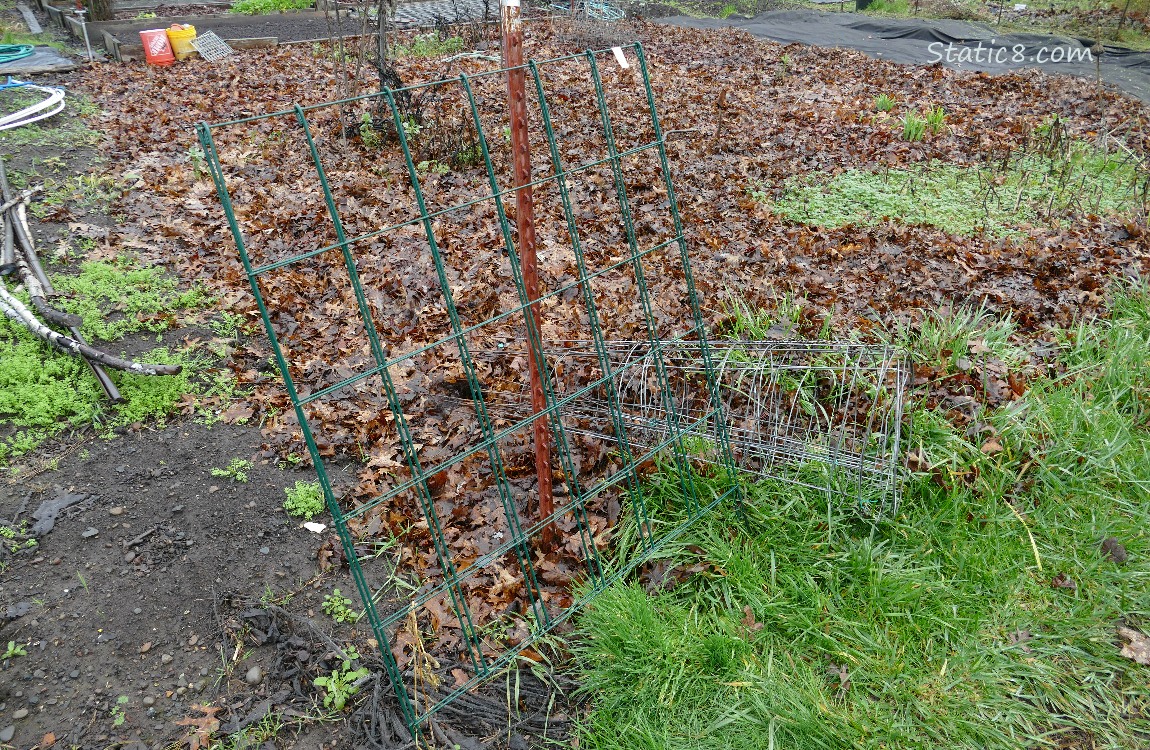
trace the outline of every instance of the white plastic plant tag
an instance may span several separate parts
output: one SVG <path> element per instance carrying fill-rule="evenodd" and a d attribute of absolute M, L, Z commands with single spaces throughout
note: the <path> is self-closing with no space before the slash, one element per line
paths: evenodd
<path fill-rule="evenodd" d="M 505 7 L 520 7 L 520 0 L 502 0 L 502 5 Z"/>
<path fill-rule="evenodd" d="M 621 68 L 628 68 L 629 64 L 625 56 L 621 47 L 613 47 L 612 50 L 617 61 Z"/>
<path fill-rule="evenodd" d="M 321 533 L 327 529 L 326 525 L 320 523 L 312 522 L 305 522 L 303 525 L 304 528 L 315 533 Z"/>

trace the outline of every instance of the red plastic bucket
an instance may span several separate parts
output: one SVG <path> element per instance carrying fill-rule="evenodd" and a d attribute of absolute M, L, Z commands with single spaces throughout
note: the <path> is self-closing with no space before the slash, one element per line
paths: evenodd
<path fill-rule="evenodd" d="M 140 30 L 140 36 L 143 44 L 146 61 L 150 64 L 162 66 L 171 66 L 175 59 L 167 34 L 166 29 Z"/>

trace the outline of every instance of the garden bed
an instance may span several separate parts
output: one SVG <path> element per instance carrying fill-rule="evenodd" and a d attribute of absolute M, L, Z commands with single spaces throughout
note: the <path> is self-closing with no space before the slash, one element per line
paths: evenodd
<path fill-rule="evenodd" d="M 1087 748 L 1093 730 L 1121 745 L 1132 732 L 1098 725 L 1096 717 L 1144 717 L 1145 681 L 1095 669 L 1056 671 L 1098 650 L 1113 655 L 1114 619 L 1137 609 L 1146 542 L 1131 542 L 1132 567 L 1113 573 L 1096 552 L 1111 523 L 1132 538 L 1135 528 L 1080 487 L 1066 503 L 1081 518 L 1080 547 L 1060 551 L 1039 535 L 1044 560 L 1083 567 L 1019 573 L 1032 562 L 1028 532 L 1041 516 L 1051 531 L 1073 524 L 1058 515 L 1062 497 L 1035 506 L 1024 476 L 1043 449 L 1029 443 L 1015 452 L 995 409 L 1018 409 L 1032 382 L 1069 372 L 1052 354 L 1072 329 L 1107 313 L 1109 280 L 1150 274 L 1150 237 L 1145 214 L 1146 106 L 1087 81 L 1029 71 L 998 76 L 878 62 L 853 52 L 764 43 L 738 32 L 639 26 L 603 29 L 539 25 L 528 28 L 527 56 L 545 58 L 580 51 L 594 38 L 639 37 L 645 42 L 705 318 L 722 335 L 745 330 L 750 309 L 756 334 L 880 338 L 913 330 L 936 346 L 914 362 L 919 435 L 950 435 L 978 460 L 1019 462 L 1018 483 L 978 484 L 993 467 L 945 462 L 916 448 L 907 457 L 918 483 L 907 515 L 873 525 L 816 497 L 759 488 L 747 518 L 721 517 L 708 538 L 691 539 L 681 569 L 649 567 L 587 624 L 594 667 L 670 665 L 699 678 L 677 699 L 675 679 L 633 682 L 629 695 L 644 697 L 644 714 L 604 701 L 582 742 L 613 748 L 670 732 L 681 743 L 708 741 L 710 721 L 688 726 L 667 721 L 712 699 L 733 707 L 755 686 L 801 676 L 802 705 L 779 702 L 760 712 L 746 746 L 767 746 L 774 732 L 841 733 L 828 747 L 882 737 L 891 746 L 956 743 L 1008 727 L 1021 682 L 979 682 L 1005 709 L 993 720 L 977 713 L 985 699 L 957 689 L 981 674 L 974 661 L 953 681 L 952 643 L 975 643 L 1043 691 L 1015 710 Z M 26 687 L 7 695 L 3 710 L 21 710 L 16 744 L 31 747 L 50 730 L 78 745 L 186 741 L 208 702 L 226 735 L 275 715 L 306 723 L 302 743 L 346 745 L 400 736 L 376 725 L 378 697 L 366 694 L 366 713 L 323 719 L 316 684 L 341 663 L 328 642 L 306 628 L 324 605 L 314 581 L 346 586 L 331 530 L 317 538 L 279 514 L 280 489 L 301 476 L 303 445 L 267 341 L 192 127 L 345 97 L 330 48 L 306 46 L 251 50 L 218 65 L 196 60 L 170 68 L 92 66 L 77 84 L 104 112 L 106 172 L 127 181 L 95 252 L 123 253 L 167 268 L 184 285 L 200 284 L 234 323 L 222 342 L 190 330 L 192 352 L 220 346 L 220 367 L 243 393 L 214 405 L 226 428 L 124 426 L 127 435 L 82 455 L 65 446 L 33 485 L 19 478 L 0 490 L 4 509 L 35 505 L 69 490 L 89 495 L 37 554 L 16 558 L 2 604 L 29 603 L 14 632 L 30 653 L 11 662 Z M 304 252 L 329 238 L 308 155 L 291 123 L 256 125 L 222 142 L 222 155 L 242 195 L 239 219 L 262 250 Z M 362 232 L 389 220 L 413 199 L 401 155 L 365 104 L 315 120 L 314 133 L 349 227 Z M 345 376 L 365 358 L 329 253 L 275 277 L 276 290 L 293 302 L 272 311 L 314 382 Z M 364 277 L 388 347 L 416 347 L 444 333 L 434 267 L 411 243 L 358 247 Z M 360 390 L 324 407 L 321 451 L 338 458 L 340 500 L 352 508 L 394 479 L 395 450 L 378 393 Z M 461 229 L 450 216 L 438 222 L 465 311 L 483 311 L 513 292 L 488 224 Z M 399 503 L 364 517 L 354 531 L 419 585 L 435 580 L 416 508 Z M 981 568 L 958 600 L 938 595 L 949 580 L 974 577 L 948 557 L 954 549 L 938 526 L 982 552 L 980 535 L 992 534 L 996 564 L 1023 582 L 1008 622 L 959 619 L 998 598 L 995 571 Z M 431 367 L 403 385 L 414 413 L 449 440 L 475 432 L 456 412 L 461 381 Z M 431 110 L 411 127 L 419 170 L 433 201 L 483 177 L 466 148 L 433 154 Z M 585 80 L 567 73 L 552 83 L 565 93 L 564 148 L 597 153 L 600 122 Z M 608 179 L 584 189 L 580 228 L 604 258 L 622 243 L 622 230 L 594 208 L 611 199 Z M 495 64 L 483 58 L 444 59 L 409 55 L 396 62 L 404 83 L 480 74 Z M 567 277 L 567 226 L 540 209 L 543 284 L 554 287 Z M 435 639 L 450 628 L 428 620 L 412 626 L 407 642 L 383 645 L 410 661 L 419 639 L 450 670 L 459 653 Z M 1080 703 L 1067 674 L 1127 690 L 1132 705 Z M 1106 600 L 1089 628 L 1062 633 L 1058 621 L 1080 584 L 1083 601 Z M 93 610 L 88 584 L 104 608 L 145 598 L 155 635 L 121 611 L 109 620 L 80 619 Z M 377 646 L 364 625 L 330 624 L 331 637 L 368 655 Z M 491 499 L 485 489 L 461 488 L 460 523 L 467 532 L 487 528 L 470 512 Z M 618 304 L 602 322 L 609 337 L 635 330 L 637 311 Z M 213 474 L 236 456 L 254 460 L 251 488 Z M 734 606 L 720 633 L 690 631 L 717 601 Z M 653 267 L 651 288 L 674 300 L 682 282 L 667 265 Z M 913 670 L 917 714 L 907 723 L 895 687 Z M 941 721 L 955 693 L 976 718 L 956 728 Z M 56 655 L 83 641 L 76 685 Z M 555 305 L 545 334 L 561 340 L 574 323 Z M 489 607 L 509 608 L 516 589 L 493 579 Z M 890 614 L 873 632 L 856 626 L 846 611 Z M 123 546 L 153 525 L 159 528 L 138 561 Z M 512 749 L 527 745 L 517 732 L 472 735 Z M 521 489 L 531 486 L 522 444 L 511 446 Z M 628 73 L 614 67 L 606 74 L 610 96 L 621 96 Z M 775 605 L 791 589 L 809 606 L 796 615 Z M 601 529 L 616 528 L 619 509 L 592 508 Z M 944 327 L 965 304 L 980 312 L 972 322 Z M 283 573 L 259 607 L 261 575 Z M 1053 193 L 1036 174 L 1045 169 L 1068 189 Z M 295 619 L 276 619 L 285 595 L 292 593 Z M 598 697 L 629 679 L 607 674 Z M 960 198 L 963 211 L 951 213 L 939 191 Z M 720 594 L 707 602 L 688 598 L 695 587 Z M 737 532 L 746 523 L 755 546 L 742 549 Z M 570 583 L 561 572 L 545 584 L 558 592 Z M 494 107 L 501 87 L 476 88 Z M 561 726 L 582 708 L 560 704 Z M 640 218 L 638 232 L 659 231 L 655 221 Z M 518 709 L 538 709 L 534 688 Z M 727 581 L 746 582 L 746 590 L 719 590 Z M 799 694 L 781 681 L 772 696 Z M 645 126 L 625 117 L 619 133 Z M 1092 148 L 1084 170 L 1075 149 Z M 627 721 L 655 716 L 645 728 Z M 663 197 L 643 191 L 657 209 Z"/>

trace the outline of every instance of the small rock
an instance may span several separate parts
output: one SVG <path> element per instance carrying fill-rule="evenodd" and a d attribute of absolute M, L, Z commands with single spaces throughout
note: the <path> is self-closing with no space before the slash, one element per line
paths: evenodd
<path fill-rule="evenodd" d="M 173 657 L 169 654 L 163 654 L 161 657 L 161 662 L 166 665 L 171 663 L 173 661 Z"/>
<path fill-rule="evenodd" d="M 134 551 L 130 551 L 125 555 L 124 560 L 126 563 L 130 563 L 136 558 L 136 554 Z"/>
<path fill-rule="evenodd" d="M 182 505 L 176 505 L 172 507 L 171 512 L 176 513 L 182 512 L 184 510 L 184 506 Z"/>
<path fill-rule="evenodd" d="M 259 665 L 255 665 L 248 670 L 245 676 L 245 682 L 250 685 L 257 685 L 262 681 L 263 675 L 262 669 Z"/>
<path fill-rule="evenodd" d="M 95 527 L 89 527 L 80 535 L 84 538 L 91 538 L 97 536 L 99 532 Z"/>
<path fill-rule="evenodd" d="M 31 706 L 35 706 L 39 704 L 40 700 L 38 696 L 34 695 L 30 695 L 27 699 L 28 704 Z"/>
<path fill-rule="evenodd" d="M 44 679 L 46 676 L 46 672 L 40 669 L 36 669 L 33 673 L 33 677 L 37 679 Z"/>
<path fill-rule="evenodd" d="M 10 725 L 0 730 L 0 742 L 7 743 L 13 739 L 15 732 L 15 725 Z"/>
<path fill-rule="evenodd" d="M 148 652 L 152 647 L 152 642 L 147 642 L 139 648 L 139 653 L 144 654 Z"/>
<path fill-rule="evenodd" d="M 178 696 L 182 696 L 186 694 L 187 692 L 187 688 L 183 686 L 182 686 L 178 688 L 177 687 L 176 693 Z"/>
<path fill-rule="evenodd" d="M 150 696 L 145 696 L 142 700 L 142 704 L 149 707 L 154 705 L 156 701 L 154 697 Z"/>
<path fill-rule="evenodd" d="M 260 548 L 259 551 L 260 554 L 266 555 L 270 553 L 270 548 L 265 546 Z"/>
<path fill-rule="evenodd" d="M 138 615 L 142 613 L 142 609 L 138 607 L 137 607 L 133 609 L 133 614 L 134 614 Z"/>
<path fill-rule="evenodd" d="M 117 506 L 109 509 L 109 514 L 113 516 L 121 516 L 124 512 L 124 508 L 121 506 Z"/>
<path fill-rule="evenodd" d="M 188 642 L 188 646 L 195 646 L 199 641 L 198 635 L 192 635 Z"/>
<path fill-rule="evenodd" d="M 969 372 L 972 368 L 972 363 L 967 357 L 960 357 L 955 360 L 955 368 L 962 372 Z"/>
<path fill-rule="evenodd" d="M 218 491 L 219 491 L 219 487 L 215 485 L 209 486 L 208 493 L 212 494 Z"/>
<path fill-rule="evenodd" d="M 128 466 L 124 465 L 120 465 L 115 469 L 117 473 L 125 473 Z"/>
<path fill-rule="evenodd" d="M 74 670 L 69 673 L 69 677 L 72 679 L 78 679 L 80 675 L 80 671 L 78 670 Z"/>
<path fill-rule="evenodd" d="M 13 718 L 17 720 L 23 719 L 28 716 L 29 710 L 21 708 L 17 710 L 13 713 Z"/>

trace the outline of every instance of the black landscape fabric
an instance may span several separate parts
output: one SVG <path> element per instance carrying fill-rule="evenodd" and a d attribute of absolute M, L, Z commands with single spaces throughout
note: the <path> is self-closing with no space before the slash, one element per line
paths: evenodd
<path fill-rule="evenodd" d="M 940 63 L 950 68 L 998 73 L 1025 68 L 1038 68 L 1049 73 L 1075 75 L 1094 79 L 1098 74 L 1096 55 L 1090 50 L 1095 40 L 1028 33 L 1003 34 L 984 24 L 946 20 L 878 18 L 854 13 L 837 13 L 812 10 L 783 10 L 763 13 L 753 18 L 731 17 L 723 20 L 680 16 L 660 18 L 659 22 L 694 28 L 716 28 L 733 27 L 745 30 L 758 37 L 780 42 L 855 49 L 877 58 L 908 64 Z M 1150 54 L 1106 46 L 1101 56 L 1100 73 L 1104 81 L 1145 102 L 1150 103 Z"/>

